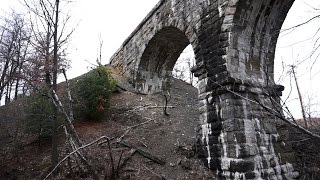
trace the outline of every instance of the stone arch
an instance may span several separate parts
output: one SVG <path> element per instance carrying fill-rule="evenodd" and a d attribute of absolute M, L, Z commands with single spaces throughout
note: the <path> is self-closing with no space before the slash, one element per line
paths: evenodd
<path fill-rule="evenodd" d="M 233 78 L 244 80 L 251 84 L 258 84 L 261 86 L 265 86 L 268 84 L 274 84 L 274 77 L 273 79 L 274 72 L 273 63 L 276 45 L 279 33 L 282 25 L 288 12 L 294 1 L 295 0 L 268 0 L 264 1 L 246 0 L 239 0 L 234 2 L 230 1 L 226 10 L 225 23 L 228 19 L 232 26 L 229 33 L 233 36 L 230 40 L 230 50 L 228 66 Z"/>
<path fill-rule="evenodd" d="M 297 176 L 289 163 L 281 162 L 278 154 L 282 152 L 275 149 L 276 143 L 280 142 L 277 127 L 279 123 L 276 117 L 271 115 L 254 101 L 258 99 L 266 106 L 273 107 L 273 103 L 266 94 L 270 94 L 275 101 L 279 101 L 280 88 L 273 83 L 273 62 L 277 38 L 283 22 L 294 0 L 220 0 L 216 1 L 210 0 L 189 1 L 179 0 L 161 0 L 123 44 L 112 58 L 111 65 L 122 73 L 133 85 L 138 92 L 147 94 L 161 91 L 166 86 L 167 79 L 178 56 L 188 44 L 192 45 L 196 58 L 196 64 L 193 71 L 199 79 L 199 97 L 200 111 L 199 149 L 202 153 L 202 158 L 209 168 L 217 170 L 217 174 L 220 179 L 283 179 L 293 179 Z"/>
<path fill-rule="evenodd" d="M 159 92 L 166 88 L 168 84 L 168 80 L 172 75 L 172 71 L 175 64 L 180 55 L 185 48 L 191 43 L 189 39 L 194 38 L 193 33 L 190 27 L 185 25 L 181 20 L 172 20 L 164 24 L 169 24 L 169 26 L 162 27 L 160 24 L 161 29 L 157 31 L 147 44 L 137 65 L 137 69 L 136 76 L 134 82 L 135 89 L 140 92 L 146 94 Z"/>
<path fill-rule="evenodd" d="M 171 71 L 174 65 L 176 60 L 179 56 L 185 47 L 189 44 L 189 40 L 187 38 L 180 30 L 176 28 L 171 26 L 172 27 L 166 27 L 159 31 L 150 41 L 141 58 L 139 66 L 139 70 L 148 71 L 154 72 L 160 74 L 164 71 Z"/>

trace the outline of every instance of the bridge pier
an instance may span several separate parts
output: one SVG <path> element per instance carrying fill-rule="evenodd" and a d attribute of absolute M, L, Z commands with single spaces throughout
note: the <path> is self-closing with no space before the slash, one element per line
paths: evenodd
<path fill-rule="evenodd" d="M 214 89 L 199 96 L 201 105 L 200 109 L 201 115 L 200 114 L 201 132 L 199 140 L 200 150 L 203 160 L 209 168 L 217 170 L 218 179 L 293 179 L 299 175 L 294 171 L 292 164 L 286 163 L 277 150 L 280 147 L 285 148 L 285 145 L 279 135 L 277 128 L 283 124 L 272 111 L 270 112 L 264 108 L 278 106 L 279 100 L 273 93 L 270 88 L 253 87 L 252 85 L 247 85 L 233 81 L 224 84 L 215 84 Z"/>

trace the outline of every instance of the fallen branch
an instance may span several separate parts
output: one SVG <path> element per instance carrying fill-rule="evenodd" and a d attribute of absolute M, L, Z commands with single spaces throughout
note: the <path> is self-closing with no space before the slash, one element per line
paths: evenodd
<path fill-rule="evenodd" d="M 53 89 L 52 92 L 53 96 L 51 98 L 53 102 L 53 103 L 60 112 L 65 116 L 66 124 L 67 129 L 75 139 L 77 143 L 77 144 L 82 145 L 82 143 L 72 123 L 73 121 L 73 117 L 70 117 L 66 111 L 56 92 Z"/>
<path fill-rule="evenodd" d="M 118 141 L 121 141 L 126 134 L 132 129 L 130 128 L 128 129 L 126 129 L 124 133 L 118 138 Z M 101 144 L 105 143 L 106 142 L 101 142 Z"/>
<path fill-rule="evenodd" d="M 110 139 L 106 136 L 103 136 L 85 145 L 78 148 L 70 153 L 61 160 L 58 163 L 48 174 L 44 179 L 45 180 L 58 168 L 61 164 L 71 156 L 81 150 L 91 146 L 96 143 L 103 139 Z"/>
<path fill-rule="evenodd" d="M 132 129 L 137 127 L 148 123 L 154 120 L 155 119 L 149 119 L 149 120 L 135 125 L 129 127 L 126 129 Z"/>
<path fill-rule="evenodd" d="M 66 153 L 68 154 L 72 152 L 73 150 L 78 149 L 75 146 L 74 141 L 73 143 L 71 135 L 68 132 L 66 127 L 64 125 L 63 128 L 65 133 L 66 139 L 65 146 L 66 144 Z M 80 167 L 81 167 L 81 163 L 79 161 L 80 157 L 77 156 L 77 154 L 80 156 L 78 153 L 75 153 L 74 156 L 74 160 L 76 164 Z M 69 157 L 68 160 L 68 166 L 69 166 L 71 171 L 72 171 L 71 160 L 70 162 L 71 157 Z"/>
<path fill-rule="evenodd" d="M 160 106 L 154 105 L 156 106 L 145 105 L 141 105 L 143 106 L 137 106 L 132 109 L 133 110 L 129 110 L 126 112 L 133 112 L 146 109 L 151 109 L 162 108 L 160 109 L 168 108 L 172 108 L 172 109 L 177 107 L 175 106 Z"/>
<path fill-rule="evenodd" d="M 138 140 L 145 148 L 149 148 L 148 147 L 145 143 L 138 139 Z"/>
<path fill-rule="evenodd" d="M 116 169 L 116 178 L 120 177 L 119 176 L 119 174 L 121 162 L 123 155 L 124 151 L 121 151 L 120 157 L 119 157 Z"/>
<path fill-rule="evenodd" d="M 306 138 L 301 140 L 295 141 L 289 141 L 289 143 L 297 143 L 311 140 L 311 138 Z"/>
<path fill-rule="evenodd" d="M 65 69 L 62 69 L 62 71 L 66 81 L 67 90 L 67 94 L 68 96 L 70 109 L 69 114 L 69 118 L 70 116 L 71 121 L 74 121 L 73 106 L 73 100 L 71 95 L 70 84 L 68 79 L 66 73 Z"/>
<path fill-rule="evenodd" d="M 126 88 L 122 87 L 121 86 L 117 84 L 117 85 L 115 86 L 123 91 L 128 91 Z"/>
<path fill-rule="evenodd" d="M 174 106 L 147 106 L 146 109 L 160 108 L 177 108 Z"/>
<path fill-rule="evenodd" d="M 158 164 L 163 165 L 165 165 L 166 161 L 161 158 L 155 156 L 148 152 L 133 145 L 128 142 L 124 141 L 118 141 L 118 143 L 129 148 L 134 149 L 141 155 L 144 157 L 145 157 L 153 161 Z"/>
<path fill-rule="evenodd" d="M 306 129 L 301 126 L 298 125 L 287 119 L 281 115 L 274 113 L 273 114 L 274 110 L 264 105 L 260 102 L 256 102 L 259 104 L 268 112 L 273 115 L 274 115 L 285 122 L 289 124 L 293 127 L 294 127 L 304 133 L 314 138 L 320 139 L 320 135 L 313 133 L 310 131 Z"/>
<path fill-rule="evenodd" d="M 128 153 L 124 159 L 123 157 L 122 164 L 121 162 L 118 169 L 120 170 L 127 162 L 135 153 L 136 151 L 136 149 L 131 149 Z"/>
<path fill-rule="evenodd" d="M 149 120 L 132 126 L 126 128 L 124 134 L 119 137 L 117 141 L 121 141 L 126 134 L 131 130 L 137 127 L 148 123 L 154 120 L 155 119 L 149 119 Z M 106 142 L 100 142 L 102 143 L 98 145 L 100 145 Z"/>
<path fill-rule="evenodd" d="M 111 179 L 115 179 L 116 178 L 115 169 L 114 161 L 112 152 L 110 143 L 110 139 L 108 137 L 107 139 L 108 145 L 109 153 L 111 164 L 112 171 L 111 178 Z"/>

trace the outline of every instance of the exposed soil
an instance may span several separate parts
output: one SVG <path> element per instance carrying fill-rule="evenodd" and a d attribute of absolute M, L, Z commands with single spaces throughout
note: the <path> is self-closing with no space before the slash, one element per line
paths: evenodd
<path fill-rule="evenodd" d="M 160 165 L 136 152 L 131 157 L 120 170 L 119 179 L 214 179 L 214 172 L 208 170 L 196 156 L 194 146 L 196 138 L 197 124 L 199 115 L 198 112 L 197 89 L 186 83 L 180 80 L 172 79 L 171 98 L 168 104 L 169 107 L 167 111 L 169 116 L 164 115 L 163 108 L 159 107 L 164 105 L 164 98 L 161 94 L 151 95 L 140 95 L 126 91 L 121 90 L 113 94 L 110 101 L 110 107 L 101 121 L 83 121 L 76 123 L 76 128 L 81 138 L 86 144 L 102 136 L 107 136 L 113 139 L 111 145 L 114 162 L 116 165 L 122 153 L 122 160 L 127 156 L 131 149 L 117 143 L 115 138 L 123 137 L 122 140 L 131 144 L 138 148 L 149 152 L 153 155 L 165 161 L 165 165 Z M 39 179 L 44 177 L 48 173 L 50 162 L 50 142 L 43 143 L 39 148 L 37 141 L 34 143 L 26 143 L 18 148 L 14 148 L 10 150 L 1 146 L 1 156 L 0 179 Z M 87 149 L 92 157 L 92 161 L 102 178 L 110 174 L 111 164 L 107 143 L 100 145 L 95 144 Z M 68 169 L 64 162 L 62 172 L 58 177 L 62 179 L 90 179 L 87 173 L 76 170 L 73 172 Z M 62 153 L 64 150 L 64 136 L 61 131 L 60 141 Z M 14 144 L 7 141 L 8 146 Z M 61 153 L 61 158 L 66 154 Z"/>

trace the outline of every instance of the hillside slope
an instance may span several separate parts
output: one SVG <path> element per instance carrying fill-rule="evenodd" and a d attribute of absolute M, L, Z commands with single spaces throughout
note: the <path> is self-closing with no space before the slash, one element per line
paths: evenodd
<path fill-rule="evenodd" d="M 204 167 L 202 162 L 195 157 L 193 146 L 195 142 L 198 119 L 198 112 L 197 89 L 186 83 L 180 80 L 172 79 L 171 98 L 168 104 L 168 110 L 169 116 L 165 116 L 163 112 L 164 98 L 161 94 L 151 95 L 141 95 L 125 91 L 121 91 L 114 94 L 111 98 L 110 108 L 105 117 L 103 124 L 99 123 L 88 124 L 88 123 L 79 124 L 77 127 L 84 139 L 93 140 L 99 136 L 106 135 L 111 138 L 124 136 L 122 140 L 149 152 L 153 155 L 166 161 L 166 165 L 159 165 L 150 160 L 136 153 L 130 160 L 121 173 L 121 179 L 148 179 L 159 178 L 160 175 L 166 179 L 209 179 L 214 176 L 211 171 Z M 116 148 L 122 148 L 118 144 Z"/>
<path fill-rule="evenodd" d="M 130 157 L 120 170 L 119 179 L 213 179 L 214 175 L 211 171 L 204 167 L 202 162 L 195 156 L 194 145 L 196 137 L 197 125 L 199 116 L 198 112 L 197 89 L 186 83 L 180 80 L 172 79 L 172 87 L 170 91 L 171 99 L 168 104 L 169 107 L 167 111 L 170 116 L 165 116 L 163 112 L 164 98 L 161 94 L 149 95 L 143 95 L 137 94 L 127 91 L 120 90 L 112 95 L 110 102 L 110 107 L 102 120 L 98 122 L 88 120 L 80 121 L 75 124 L 77 130 L 82 140 L 86 143 L 88 143 L 102 136 L 107 136 L 113 139 L 111 145 L 114 161 L 116 164 L 122 153 L 122 160 L 126 157 Z M 49 169 L 50 159 L 50 143 L 44 144 L 39 148 L 37 142 L 31 143 L 25 142 L 23 146 L 19 148 L 7 149 L 14 145 L 10 140 L 6 145 L 2 144 L 0 157 L 2 162 L 0 166 L 0 179 L 37 179 L 44 176 Z M 93 145 L 87 149 L 92 156 L 92 161 L 103 179 L 110 171 L 110 159 L 107 144 Z M 117 143 L 114 139 L 122 137 L 122 141 L 133 145 L 136 149 L 140 149 L 148 152 L 153 156 L 157 157 L 165 161 L 165 165 L 160 165 L 136 152 L 131 156 L 128 155 L 131 149 Z M 68 168 L 64 168 L 58 178 L 69 179 L 85 179 L 88 177 L 85 173 L 76 171 L 72 173 Z M 64 135 L 61 131 L 60 142 L 61 146 L 60 149 L 63 153 Z M 66 154 L 61 153 L 61 159 Z"/>

